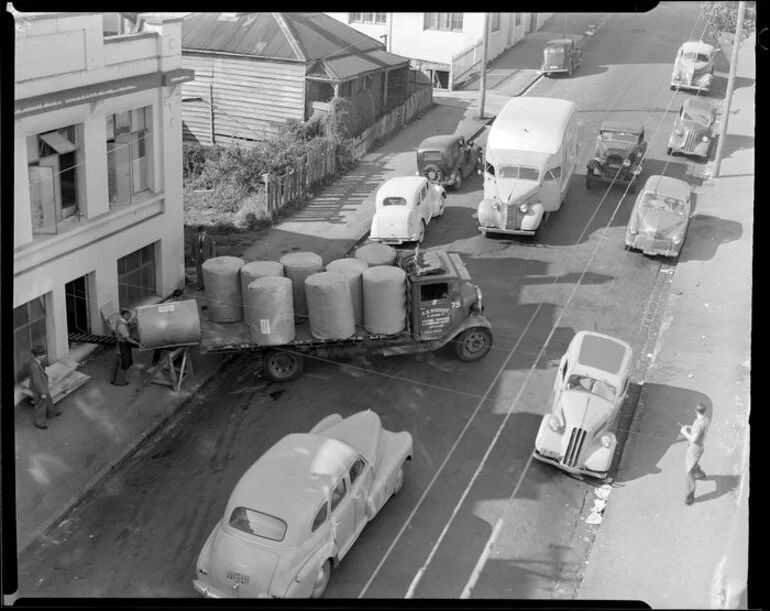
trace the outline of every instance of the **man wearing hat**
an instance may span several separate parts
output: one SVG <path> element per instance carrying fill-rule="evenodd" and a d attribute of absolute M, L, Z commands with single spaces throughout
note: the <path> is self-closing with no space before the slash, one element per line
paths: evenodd
<path fill-rule="evenodd" d="M 705 438 L 709 425 L 709 421 L 705 415 L 707 410 L 705 404 L 697 404 L 695 409 L 696 413 L 696 418 L 693 424 L 689 426 L 685 425 L 681 427 L 680 432 L 689 442 L 686 457 L 687 489 L 688 493 L 685 500 L 687 505 L 691 505 L 694 500 L 694 494 L 696 485 L 695 479 L 704 479 L 706 475 L 698 463 L 704 451 L 704 444 Z"/>
<path fill-rule="evenodd" d="M 123 386 L 128 384 L 126 379 L 128 371 L 133 364 L 132 353 L 132 345 L 137 346 L 141 345 L 130 336 L 129 327 L 129 321 L 131 317 L 131 311 L 123 307 L 120 312 L 120 317 L 116 325 L 115 333 L 117 338 L 116 353 L 116 358 L 111 383 L 114 385 Z"/>
<path fill-rule="evenodd" d="M 33 395 L 34 413 L 34 422 L 36 427 L 43 430 L 47 429 L 46 419 L 61 415 L 61 412 L 55 409 L 50 393 L 48 376 L 43 365 L 46 353 L 45 349 L 40 346 L 36 346 L 31 350 L 32 358 L 30 364 L 30 389 Z"/>
<path fill-rule="evenodd" d="M 192 248 L 194 261 L 196 266 L 197 283 L 199 290 L 204 290 L 204 283 L 202 267 L 203 262 L 216 256 L 216 246 L 215 242 L 211 236 L 207 235 L 205 226 L 200 225 L 197 230 L 197 234 L 193 239 Z"/>

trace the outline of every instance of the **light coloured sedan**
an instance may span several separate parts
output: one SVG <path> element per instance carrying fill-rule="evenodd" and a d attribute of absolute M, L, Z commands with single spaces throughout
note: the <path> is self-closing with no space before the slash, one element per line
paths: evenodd
<path fill-rule="evenodd" d="M 689 98 L 683 103 L 668 142 L 667 154 L 680 153 L 687 155 L 699 156 L 704 160 L 708 158 L 713 136 L 712 132 L 715 122 L 716 110 L 712 102 L 703 98 Z"/>
<path fill-rule="evenodd" d="M 715 56 L 718 51 L 714 46 L 700 41 L 688 41 L 681 45 L 675 59 L 670 85 L 672 89 L 691 89 L 700 92 L 708 92 L 712 84 L 715 64 Z"/>
<path fill-rule="evenodd" d="M 632 356 L 632 349 L 628 343 L 610 336 L 590 331 L 581 331 L 575 335 L 560 363 L 553 389 L 549 413 L 544 416 L 536 438 L 533 458 L 553 465 L 572 474 L 581 474 L 603 479 L 608 475 L 617 444 L 615 431 L 620 411 L 628 391 Z"/>
<path fill-rule="evenodd" d="M 678 257 L 684 240 L 692 213 L 690 185 L 681 180 L 659 175 L 648 177 L 643 190 L 638 195 L 627 226 L 625 241 L 626 246 L 631 249 L 639 250 L 648 255 L 660 255 L 668 257 Z"/>
<path fill-rule="evenodd" d="M 369 410 L 344 418 L 337 414 L 326 417 L 307 434 L 290 434 L 275 444 L 242 476 L 232 493 L 222 518 L 208 537 L 199 555 L 193 585 L 198 593 L 211 598 L 256 597 L 320 597 L 326 589 L 332 569 L 341 562 L 367 524 L 379 512 L 390 497 L 400 491 L 404 481 L 405 462 L 412 458 L 413 442 L 410 433 L 385 431 L 378 415 Z"/>
<path fill-rule="evenodd" d="M 375 197 L 375 214 L 371 222 L 370 239 L 386 244 L 397 245 L 407 242 L 421 243 L 425 235 L 427 225 L 432 218 L 442 216 L 445 208 L 446 192 L 442 186 L 431 183 L 425 176 L 403 176 L 389 179 L 378 190 Z"/>

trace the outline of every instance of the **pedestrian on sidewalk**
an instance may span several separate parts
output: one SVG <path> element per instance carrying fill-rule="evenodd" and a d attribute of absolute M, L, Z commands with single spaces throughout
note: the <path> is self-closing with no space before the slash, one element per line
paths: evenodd
<path fill-rule="evenodd" d="M 702 404 L 696 404 L 696 418 L 692 425 L 683 425 L 680 430 L 681 434 L 689 441 L 685 462 L 687 482 L 687 495 L 685 501 L 687 505 L 691 505 L 694 500 L 694 495 L 696 486 L 695 479 L 705 479 L 705 474 L 699 464 L 699 461 L 704 451 L 704 443 L 709 424 L 709 420 L 705 417 L 706 411 L 706 406 Z"/>
<path fill-rule="evenodd" d="M 203 262 L 211 258 L 216 257 L 216 244 L 212 237 L 208 235 L 204 226 L 200 225 L 197 230 L 197 234 L 193 239 L 192 249 L 196 268 L 197 281 L 198 289 L 204 290 L 204 283 L 202 267 Z"/>
<path fill-rule="evenodd" d="M 33 395 L 34 415 L 34 423 L 36 427 L 43 430 L 47 429 L 46 419 L 61 415 L 61 412 L 55 409 L 49 388 L 49 380 L 44 365 L 46 358 L 46 353 L 44 348 L 40 346 L 36 346 L 31 350 L 32 358 L 30 364 L 30 389 Z"/>
<path fill-rule="evenodd" d="M 111 383 L 118 386 L 124 386 L 128 384 L 127 377 L 128 371 L 133 364 L 132 351 L 132 346 L 140 346 L 140 344 L 130 336 L 129 325 L 131 318 L 131 311 L 125 308 L 120 310 L 120 317 L 117 323 L 115 332 L 117 339 L 116 352 L 116 356 Z"/>

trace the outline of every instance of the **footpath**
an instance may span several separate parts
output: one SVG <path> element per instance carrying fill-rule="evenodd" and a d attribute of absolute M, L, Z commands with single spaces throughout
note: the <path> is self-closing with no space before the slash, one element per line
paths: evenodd
<path fill-rule="evenodd" d="M 196 391 L 216 374 L 230 357 L 220 355 L 206 355 L 194 350 L 192 355 L 194 374 L 185 380 L 178 394 L 166 386 L 141 383 L 141 369 L 150 366 L 153 351 L 134 351 L 135 368 L 129 376 L 130 386 L 116 387 L 109 384 L 114 356 L 113 346 L 88 350 L 89 355 L 77 369 L 92 379 L 57 404 L 63 415 L 48 422 L 48 431 L 33 427 L 32 408 L 26 400 L 15 412 L 16 513 L 17 549 L 18 554 L 61 521 L 77 501 L 131 455 L 193 397 Z M 416 170 L 415 150 L 422 140 L 432 135 L 458 133 L 471 140 L 483 132 L 490 119 L 510 97 L 521 94 L 540 76 L 535 70 L 522 71 L 505 82 L 505 96 L 488 94 L 487 119 L 478 118 L 478 92 L 457 92 L 447 95 L 436 95 L 434 106 L 379 147 L 365 156 L 357 168 L 316 195 L 302 211 L 271 229 L 242 255 L 247 260 L 278 260 L 285 252 L 312 251 L 321 255 L 325 263 L 344 256 L 367 236 L 374 210 L 374 192 L 383 181 L 393 176 L 413 174 Z M 509 49 L 490 66 L 490 73 L 525 63 L 541 55 L 545 40 L 561 36 L 550 30 L 548 21 L 542 29 Z M 579 38 L 582 21 L 570 25 Z M 188 287 L 183 297 L 194 298 L 197 294 Z M 7 507 L 14 506 L 10 499 L 3 498 Z M 11 539 L 12 532 L 6 528 L 5 535 Z"/>
<path fill-rule="evenodd" d="M 747 608 L 746 585 L 748 554 L 748 489 L 752 265 L 754 180 L 755 80 L 755 48 L 753 38 L 742 44 L 720 176 L 707 181 L 697 191 L 696 211 L 674 277 L 661 331 L 642 388 L 639 405 L 586 570 L 579 599 L 643 600 L 654 608 Z M 694 504 L 686 505 L 685 463 L 686 441 L 678 434 L 679 424 L 692 424 L 695 404 L 705 402 L 711 423 L 701 464 L 707 478 L 697 482 Z M 728 58 L 731 48 L 722 48 Z"/>

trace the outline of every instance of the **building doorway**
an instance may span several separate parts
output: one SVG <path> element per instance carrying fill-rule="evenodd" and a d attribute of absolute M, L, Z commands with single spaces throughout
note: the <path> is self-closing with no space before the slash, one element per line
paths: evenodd
<path fill-rule="evenodd" d="M 65 285 L 67 324 L 68 333 L 90 333 L 89 307 L 88 284 L 88 276 L 82 276 Z"/>

